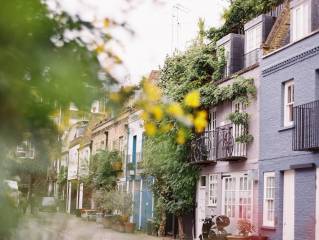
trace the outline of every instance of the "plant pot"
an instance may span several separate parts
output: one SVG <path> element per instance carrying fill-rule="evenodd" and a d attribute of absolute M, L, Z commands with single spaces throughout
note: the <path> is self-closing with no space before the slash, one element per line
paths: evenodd
<path fill-rule="evenodd" d="M 111 223 L 111 229 L 117 231 L 117 223 Z"/>
<path fill-rule="evenodd" d="M 118 231 L 124 233 L 125 231 L 125 226 L 123 224 L 119 224 L 118 227 Z"/>
<path fill-rule="evenodd" d="M 111 228 L 112 224 L 112 216 L 105 216 L 103 219 L 102 223 L 105 229 L 106 228 Z"/>
<path fill-rule="evenodd" d="M 250 237 L 248 236 L 243 236 L 233 235 L 229 235 L 231 236 L 227 236 L 227 240 L 250 240 Z"/>
<path fill-rule="evenodd" d="M 115 171 L 121 171 L 122 169 L 122 162 L 113 162 L 112 165 L 112 169 Z"/>
<path fill-rule="evenodd" d="M 134 233 L 135 229 L 135 223 L 130 223 L 128 222 L 124 224 L 125 228 L 125 232 L 128 233 Z"/>
<path fill-rule="evenodd" d="M 250 240 L 266 240 L 269 238 L 266 236 L 252 236 L 251 235 Z"/>

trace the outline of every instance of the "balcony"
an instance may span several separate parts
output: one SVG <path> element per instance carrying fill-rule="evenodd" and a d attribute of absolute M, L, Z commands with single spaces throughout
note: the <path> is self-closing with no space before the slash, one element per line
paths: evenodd
<path fill-rule="evenodd" d="M 246 144 L 236 142 L 236 138 L 243 134 L 245 130 L 244 127 L 232 124 L 228 124 L 213 131 L 207 131 L 194 140 L 192 142 L 192 149 L 191 164 L 213 164 L 219 161 L 227 161 L 232 162 L 239 161 L 247 159 L 246 154 Z"/>
<path fill-rule="evenodd" d="M 126 160 L 126 168 L 127 176 L 132 176 L 139 175 L 143 173 L 142 165 L 142 154 L 141 152 L 137 152 L 135 158 L 134 162 L 131 154 L 128 154 Z"/>
<path fill-rule="evenodd" d="M 292 147 L 294 151 L 319 151 L 319 100 L 294 107 L 294 127 L 293 132 Z"/>

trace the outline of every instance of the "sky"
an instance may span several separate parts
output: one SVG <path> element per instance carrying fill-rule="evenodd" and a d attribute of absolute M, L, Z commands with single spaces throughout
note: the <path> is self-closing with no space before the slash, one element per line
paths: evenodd
<path fill-rule="evenodd" d="M 173 49 L 177 48 L 182 51 L 196 37 L 198 29 L 197 24 L 199 18 L 204 18 L 206 27 L 217 26 L 221 26 L 221 15 L 224 8 L 227 7 L 227 0 L 58 0 L 65 10 L 74 14 L 80 14 L 82 18 L 87 18 L 87 20 L 100 19 L 111 16 L 111 18 L 121 22 L 125 21 L 134 32 L 134 36 L 128 33 L 123 31 L 114 32 L 113 35 L 121 42 L 121 47 L 115 47 L 124 62 L 124 68 L 118 69 L 118 76 L 124 84 L 136 83 L 140 80 L 142 76 L 146 76 L 154 69 L 158 69 L 163 64 L 167 54 L 171 54 Z M 179 10 L 175 7 L 178 6 Z"/>

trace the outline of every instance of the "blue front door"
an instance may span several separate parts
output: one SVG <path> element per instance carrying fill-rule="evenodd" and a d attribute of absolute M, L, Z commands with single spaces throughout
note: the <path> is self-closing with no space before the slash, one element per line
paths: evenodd
<path fill-rule="evenodd" d="M 137 140 L 137 136 L 135 136 L 137 135 L 133 136 L 133 140 L 132 155 L 132 162 L 135 163 L 136 163 L 136 150 Z"/>

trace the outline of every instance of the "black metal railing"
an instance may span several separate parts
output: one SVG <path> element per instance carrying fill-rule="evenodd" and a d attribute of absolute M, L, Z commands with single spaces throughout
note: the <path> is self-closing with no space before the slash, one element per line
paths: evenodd
<path fill-rule="evenodd" d="M 293 134 L 292 147 L 294 151 L 315 151 L 319 150 L 319 101 L 316 101 L 305 104 L 294 107 L 294 127 Z"/>
<path fill-rule="evenodd" d="M 210 163 L 218 161 L 231 161 L 242 160 L 246 159 L 246 144 L 235 141 L 238 137 L 245 133 L 245 127 L 238 125 L 230 124 L 218 128 L 212 131 L 207 131 L 202 134 L 194 140 L 192 142 L 191 146 L 192 150 L 191 163 Z"/>

